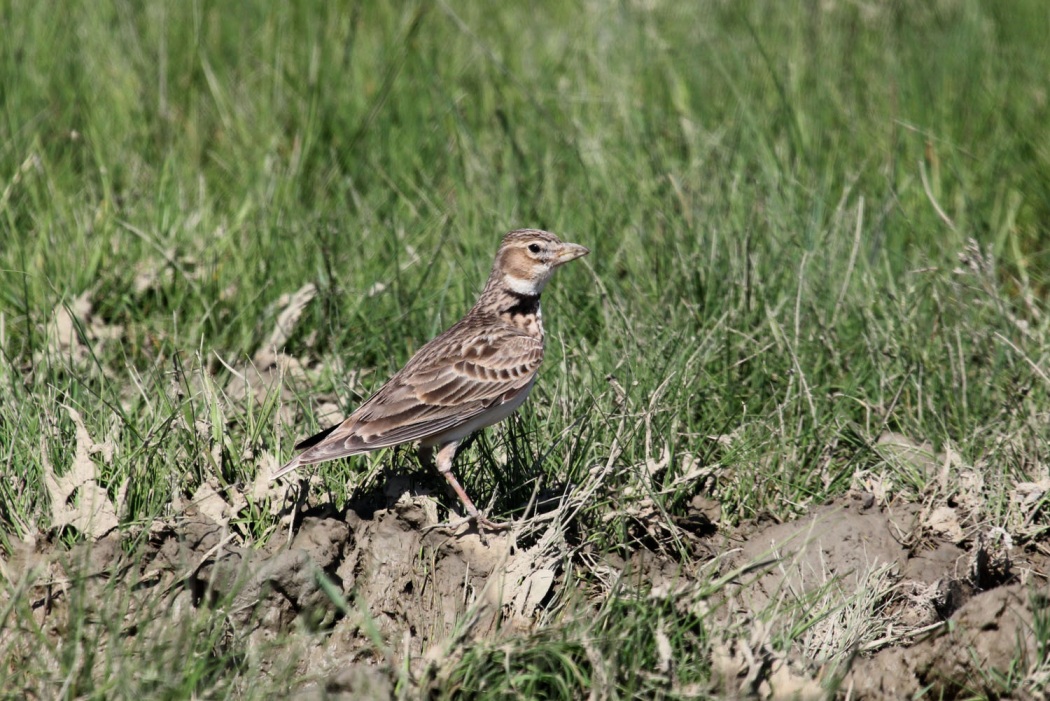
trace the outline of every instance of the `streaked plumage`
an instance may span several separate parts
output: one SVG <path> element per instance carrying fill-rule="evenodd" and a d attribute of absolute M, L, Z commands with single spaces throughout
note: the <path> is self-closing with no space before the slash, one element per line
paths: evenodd
<path fill-rule="evenodd" d="M 505 234 L 488 280 L 476 304 L 463 319 L 419 349 L 409 362 L 352 414 L 341 423 L 299 443 L 296 448 L 306 450 L 274 473 L 274 480 L 304 465 L 309 465 L 415 441 L 426 447 L 437 447 L 436 464 L 462 502 L 470 519 L 484 526 L 497 527 L 481 515 L 450 471 L 458 444 L 474 432 L 510 416 L 523 403 L 531 389 L 544 354 L 544 336 L 539 299 L 555 268 L 590 252 L 584 246 L 562 242 L 549 232 L 526 229 Z"/>

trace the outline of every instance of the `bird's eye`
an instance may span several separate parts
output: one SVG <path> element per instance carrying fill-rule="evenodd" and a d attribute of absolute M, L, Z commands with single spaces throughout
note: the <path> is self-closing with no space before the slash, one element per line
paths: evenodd
<path fill-rule="evenodd" d="M 535 243 L 531 243 L 533 244 L 529 244 L 528 249 L 531 253 L 538 254 L 541 249 L 540 245 Z"/>

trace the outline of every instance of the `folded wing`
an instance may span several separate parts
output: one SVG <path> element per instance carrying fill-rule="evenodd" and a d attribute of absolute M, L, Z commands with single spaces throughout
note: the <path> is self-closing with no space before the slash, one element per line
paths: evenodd
<path fill-rule="evenodd" d="M 481 336 L 457 333 L 454 328 L 421 348 L 405 367 L 395 375 L 341 424 L 303 442 L 309 448 L 275 473 L 274 479 L 304 464 L 312 464 L 426 438 L 450 431 L 505 403 L 512 401 L 528 388 L 543 358 L 543 341 L 510 328 Z"/>

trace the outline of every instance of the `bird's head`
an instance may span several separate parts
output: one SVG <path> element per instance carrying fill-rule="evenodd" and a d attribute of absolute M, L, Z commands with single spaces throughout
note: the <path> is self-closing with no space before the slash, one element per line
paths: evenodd
<path fill-rule="evenodd" d="M 508 289 L 520 295 L 532 296 L 540 294 L 552 276 L 555 269 L 563 264 L 589 254 L 589 249 L 578 244 L 563 242 L 556 236 L 546 231 L 530 229 L 514 230 L 504 236 L 496 258 L 490 282 L 500 282 Z"/>

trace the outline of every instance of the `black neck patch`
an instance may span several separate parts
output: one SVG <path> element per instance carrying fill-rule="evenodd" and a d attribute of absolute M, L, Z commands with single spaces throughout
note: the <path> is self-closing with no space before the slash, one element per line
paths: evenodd
<path fill-rule="evenodd" d="M 510 299 L 514 300 L 512 304 L 503 309 L 501 313 L 513 316 L 522 315 L 534 315 L 540 310 L 540 294 L 535 294 L 529 295 L 510 290 L 506 290 L 506 294 Z"/>

